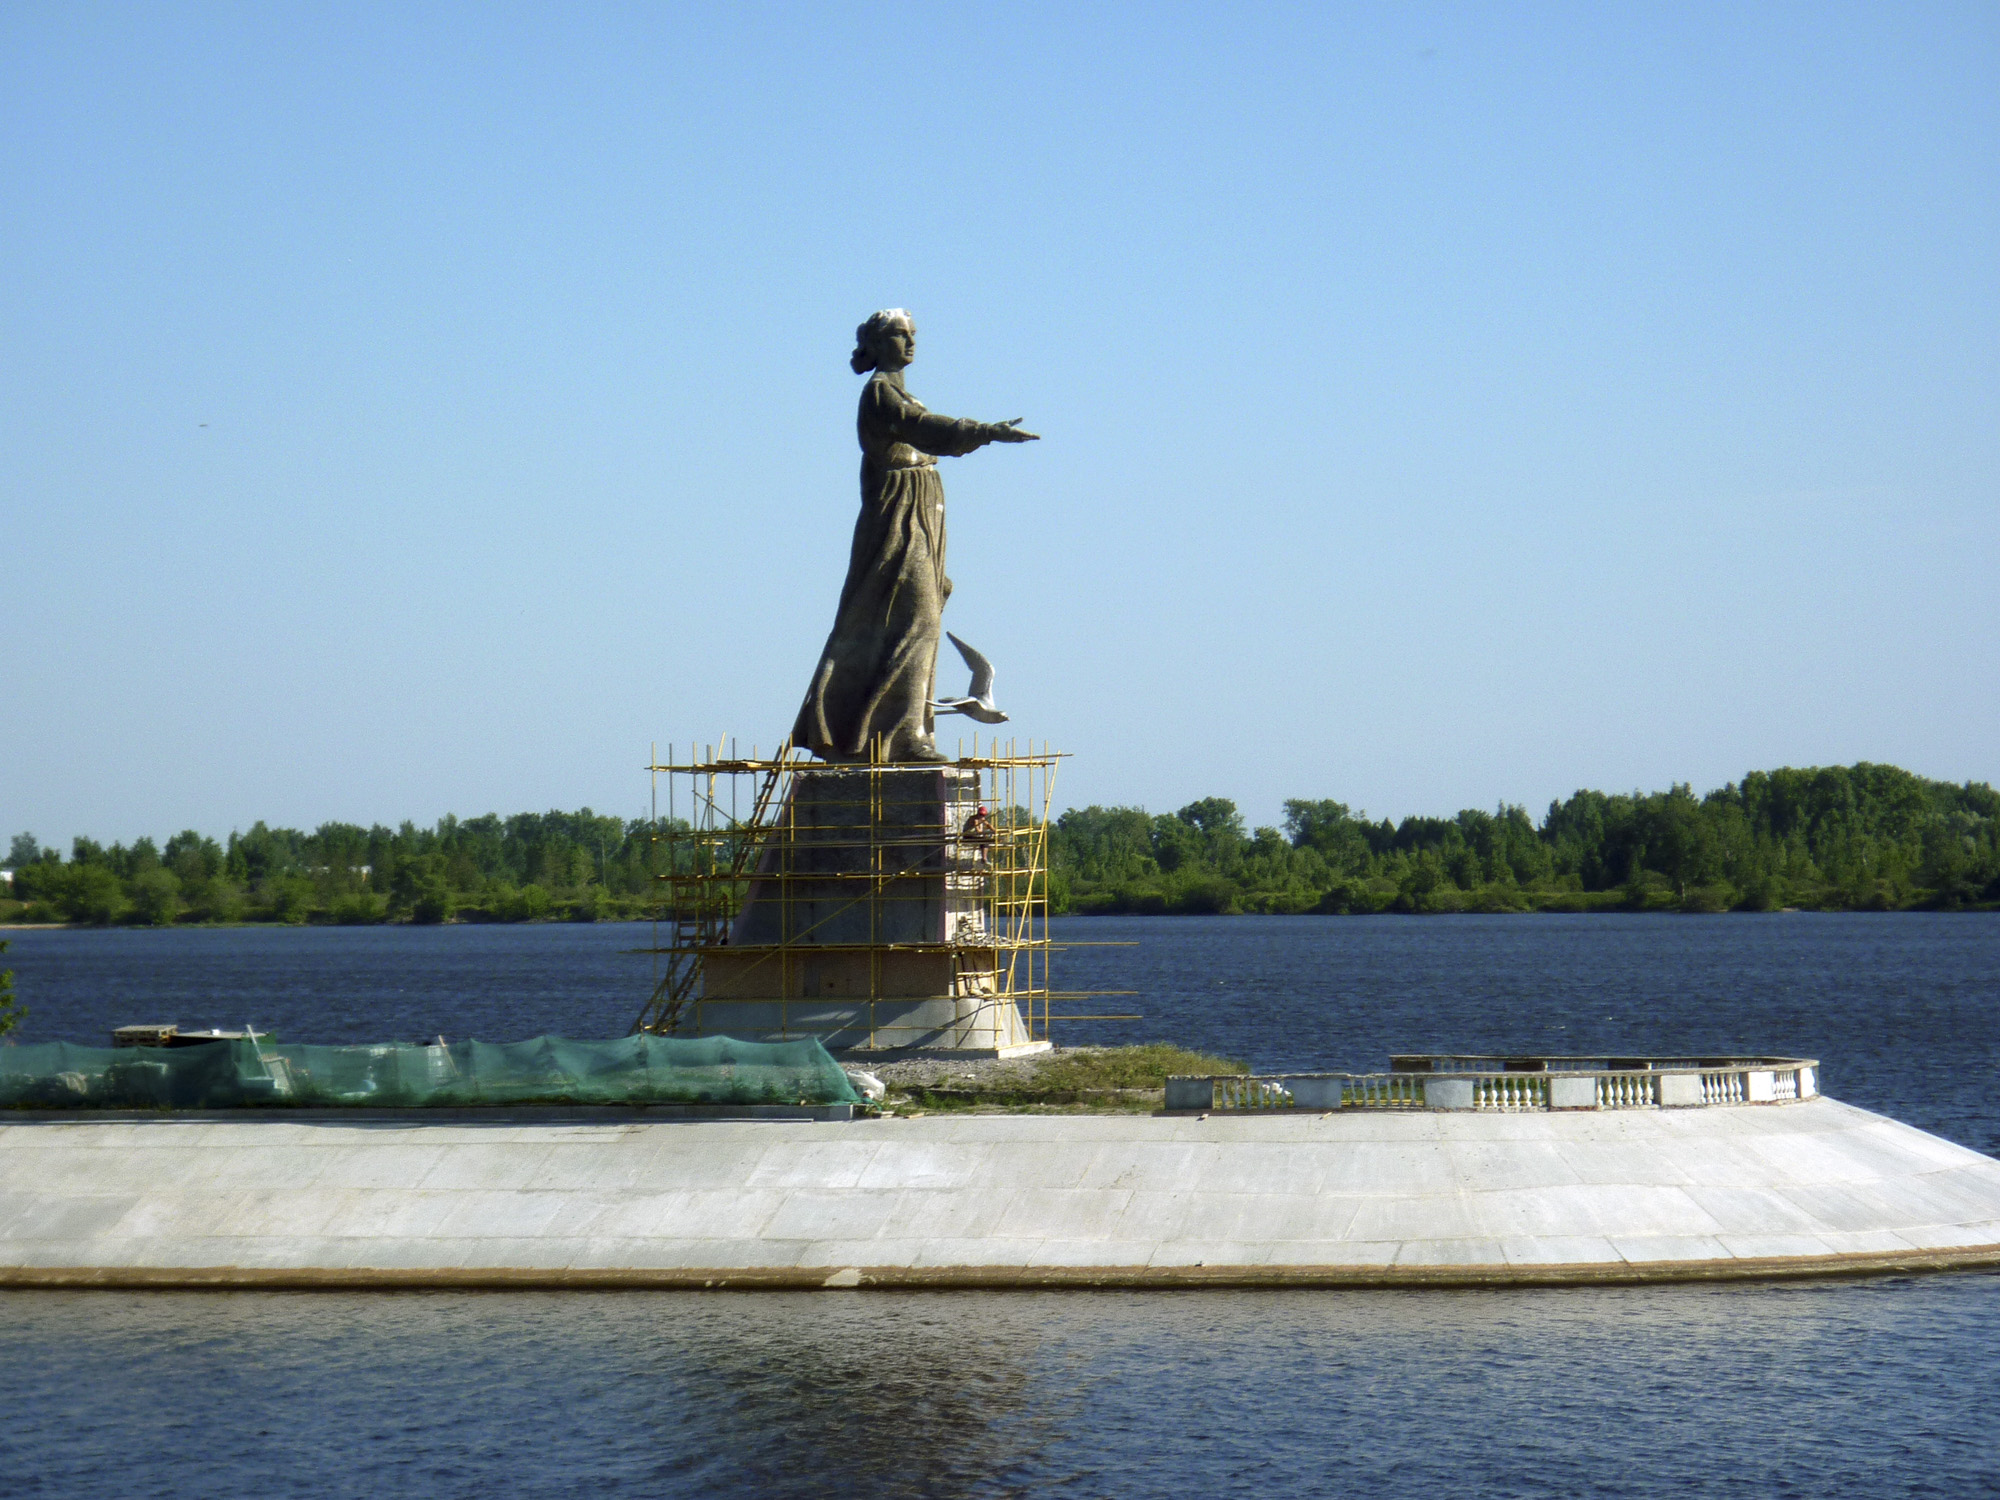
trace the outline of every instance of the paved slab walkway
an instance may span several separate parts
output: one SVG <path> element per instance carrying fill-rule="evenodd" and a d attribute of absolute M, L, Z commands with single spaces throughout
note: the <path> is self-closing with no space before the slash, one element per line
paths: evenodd
<path fill-rule="evenodd" d="M 24 1120 L 0 1125 L 0 1285 L 897 1285 L 1522 1283 L 1818 1274 L 2000 1263 L 2000 1162 L 1872 1113 L 1819 1099 L 1762 1107 L 1516 1114 L 1399 1112 L 1205 1117 L 972 1115 L 852 1121 L 480 1120 L 466 1116 Z"/>

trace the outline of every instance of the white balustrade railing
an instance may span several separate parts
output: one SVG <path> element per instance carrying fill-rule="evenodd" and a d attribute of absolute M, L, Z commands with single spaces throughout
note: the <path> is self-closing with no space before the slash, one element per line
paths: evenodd
<path fill-rule="evenodd" d="M 1342 1108 L 1415 1109 L 1424 1107 L 1422 1076 L 1413 1074 L 1373 1074 L 1369 1075 L 1350 1075 L 1342 1082 Z"/>
<path fill-rule="evenodd" d="M 1601 1109 L 1615 1109 L 1651 1107 L 1658 1103 L 1656 1074 L 1628 1072 L 1599 1074 L 1596 1078 L 1597 1107 Z"/>
<path fill-rule="evenodd" d="M 1810 1059 L 1744 1058 L 1634 1059 L 1431 1057 L 1398 1055 L 1392 1073 L 1179 1076 L 1166 1081 L 1166 1105 L 1169 1110 L 1286 1111 L 1433 1109 L 1510 1112 L 1707 1107 L 1803 1102 L 1816 1096 L 1818 1062 Z"/>
<path fill-rule="evenodd" d="M 1213 1108 L 1227 1110 L 1255 1110 L 1289 1108 L 1294 1104 L 1293 1096 L 1280 1079 L 1236 1075 L 1216 1077 Z"/>
<path fill-rule="evenodd" d="M 1740 1104 L 1746 1100 L 1747 1092 L 1744 1073 L 1739 1071 L 1719 1072 L 1705 1072 L 1700 1073 L 1701 1104 L 1706 1105 Z"/>
<path fill-rule="evenodd" d="M 1546 1109 L 1548 1105 L 1548 1084 L 1547 1075 L 1515 1074 L 1476 1076 L 1473 1082 L 1473 1108 L 1477 1110 L 1517 1111 Z"/>

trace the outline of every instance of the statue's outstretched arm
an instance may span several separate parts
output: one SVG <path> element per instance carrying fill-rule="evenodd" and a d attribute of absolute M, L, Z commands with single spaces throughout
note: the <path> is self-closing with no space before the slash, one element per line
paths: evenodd
<path fill-rule="evenodd" d="M 884 422 L 892 437 L 925 453 L 944 456 L 964 455 L 992 442 L 1018 443 L 1037 439 L 1038 435 L 1021 430 L 1018 418 L 1008 423 L 990 424 L 968 419 L 955 419 L 932 413 L 882 383 L 879 396 L 885 403 Z"/>

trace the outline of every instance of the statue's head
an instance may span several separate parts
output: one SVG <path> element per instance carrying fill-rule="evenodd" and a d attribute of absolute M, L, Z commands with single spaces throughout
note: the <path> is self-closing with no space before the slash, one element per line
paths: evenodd
<path fill-rule="evenodd" d="M 901 370 L 914 360 L 915 332 L 913 320 L 906 310 L 898 308 L 878 311 L 857 328 L 855 349 L 849 362 L 856 374 L 879 368 L 886 371 Z"/>

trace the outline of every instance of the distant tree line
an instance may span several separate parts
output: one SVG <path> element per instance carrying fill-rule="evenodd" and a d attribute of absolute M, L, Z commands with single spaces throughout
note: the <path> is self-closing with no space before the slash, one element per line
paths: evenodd
<path fill-rule="evenodd" d="M 1652 794 L 1581 791 L 1551 806 L 1537 825 L 1520 806 L 1377 822 L 1337 801 L 1287 800 L 1282 828 L 1247 829 L 1233 801 L 1208 797 L 1168 814 L 1095 806 L 1064 812 L 1050 828 L 1052 909 L 1080 913 L 1421 913 L 1548 910 L 1968 909 L 2000 907 L 2000 794 L 1983 782 L 1956 786 L 1865 762 L 1851 767 L 1759 772 L 1699 798 L 1685 784 Z M 579 811 L 443 819 L 429 829 L 326 823 L 310 833 L 258 824 L 222 843 L 193 831 L 109 847 L 77 837 L 67 859 L 23 833 L 11 842 L 12 899 L 0 899 L 0 922 L 171 923 L 603 920 L 648 915 L 664 853 L 653 824 Z"/>
<path fill-rule="evenodd" d="M 1094 806 L 1063 813 L 1051 828 L 1052 898 L 1058 909 L 1088 913 L 1411 913 L 1561 910 L 1957 909 L 2000 906 L 2000 794 L 1984 783 L 1957 785 L 1924 779 L 1892 766 L 1861 765 L 1759 772 L 1699 798 L 1686 784 L 1649 794 L 1582 791 L 1551 805 L 1538 825 L 1521 806 L 1376 822 L 1336 801 L 1289 800 L 1281 827 L 1247 830 L 1232 801 L 1207 797 L 1170 814 Z"/>
<path fill-rule="evenodd" d="M 652 824 L 599 815 L 587 810 L 441 820 L 432 828 L 323 824 L 310 833 L 258 824 L 222 843 L 189 829 L 157 844 L 151 837 L 108 847 L 77 837 L 66 860 L 25 832 L 12 840 L 13 901 L 0 903 L 0 920 L 159 925 L 181 922 L 386 922 L 582 920 L 640 915 L 652 899 Z"/>

